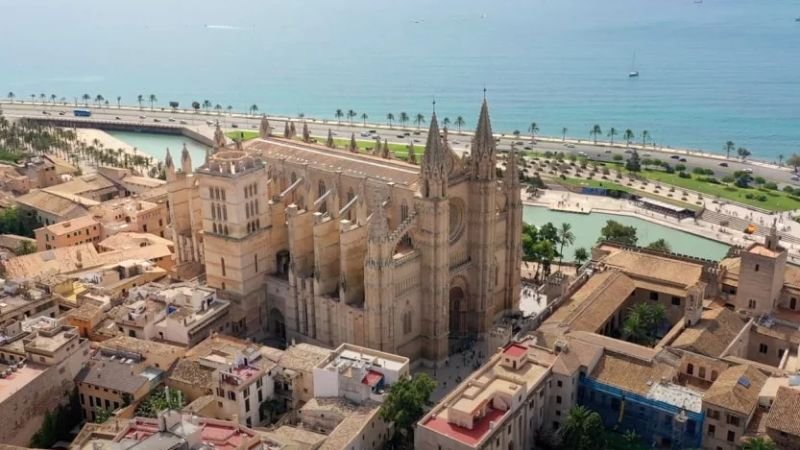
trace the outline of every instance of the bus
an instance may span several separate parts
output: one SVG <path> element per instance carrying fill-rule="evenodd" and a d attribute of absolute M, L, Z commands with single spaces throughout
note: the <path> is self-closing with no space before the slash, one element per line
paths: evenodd
<path fill-rule="evenodd" d="M 76 109 L 72 112 L 74 112 L 74 116 L 79 117 L 91 117 L 92 114 L 90 110 L 82 109 Z"/>

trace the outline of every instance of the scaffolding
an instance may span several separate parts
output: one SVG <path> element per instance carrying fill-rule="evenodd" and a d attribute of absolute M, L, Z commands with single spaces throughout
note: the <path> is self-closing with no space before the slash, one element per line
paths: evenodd
<path fill-rule="evenodd" d="M 600 414 L 607 429 L 623 432 L 634 431 L 648 447 L 678 450 L 688 448 L 701 448 L 704 416 L 701 412 L 690 411 L 680 407 L 611 386 L 582 375 L 579 385 L 578 403 Z"/>

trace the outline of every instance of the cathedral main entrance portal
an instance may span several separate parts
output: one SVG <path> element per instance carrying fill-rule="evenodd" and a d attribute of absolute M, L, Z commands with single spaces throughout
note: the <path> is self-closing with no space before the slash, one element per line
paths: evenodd
<path fill-rule="evenodd" d="M 449 345 L 451 354 L 465 349 L 468 344 L 469 339 L 467 321 L 467 299 L 464 291 L 462 287 L 457 286 L 451 288 L 449 292 Z"/>

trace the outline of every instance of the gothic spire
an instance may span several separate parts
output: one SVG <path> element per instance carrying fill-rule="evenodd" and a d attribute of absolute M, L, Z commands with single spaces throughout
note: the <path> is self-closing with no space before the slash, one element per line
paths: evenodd
<path fill-rule="evenodd" d="M 414 146 L 413 141 L 410 141 L 408 147 L 408 153 L 407 160 L 408 162 L 416 165 L 417 163 L 416 156 L 416 152 Z"/>
<path fill-rule="evenodd" d="M 289 125 L 289 121 L 285 122 L 284 133 L 284 138 L 288 138 L 287 139 L 291 138 L 291 133 Z"/>
<path fill-rule="evenodd" d="M 215 147 L 219 148 L 223 148 L 225 146 L 226 142 L 225 136 L 223 132 L 220 127 L 219 122 L 217 122 L 216 125 L 214 133 L 214 137 Z"/>
<path fill-rule="evenodd" d="M 387 139 L 384 139 L 381 155 L 383 158 L 388 159 L 390 158 L 390 152 L 389 148 L 388 141 Z"/>
<path fill-rule="evenodd" d="M 495 178 L 496 150 L 495 142 L 491 127 L 487 102 L 485 98 L 482 103 L 481 110 L 477 126 L 472 145 L 472 166 L 473 177 L 480 180 L 492 180 Z"/>
<path fill-rule="evenodd" d="M 169 148 L 167 148 L 166 151 L 165 162 L 165 166 L 167 169 L 174 168 L 174 165 L 172 157 Z"/>
<path fill-rule="evenodd" d="M 512 143 L 510 152 L 508 153 L 504 181 L 507 189 L 514 189 L 518 190 L 520 182 L 518 159 L 519 157 L 515 145 Z"/>
<path fill-rule="evenodd" d="M 303 141 L 307 143 L 310 142 L 310 132 L 308 127 L 307 122 L 304 121 L 303 124 L 302 133 Z"/>
<path fill-rule="evenodd" d="M 259 136 L 263 139 L 268 138 L 270 134 L 270 127 L 266 115 L 263 115 L 260 122 L 259 132 Z"/>
<path fill-rule="evenodd" d="M 423 186 L 422 191 L 423 197 L 430 198 L 444 198 L 446 195 L 447 177 L 446 167 L 447 155 L 446 149 L 441 140 L 438 124 L 435 112 L 433 112 L 422 162 L 422 176 Z"/>
<path fill-rule="evenodd" d="M 329 127 L 328 134 L 326 144 L 327 147 L 331 148 L 335 148 L 335 143 L 333 137 L 333 133 L 331 129 Z"/>
<path fill-rule="evenodd" d="M 352 134 L 351 132 L 351 137 L 349 150 L 354 153 L 358 153 L 358 149 L 356 141 L 354 131 Z"/>
<path fill-rule="evenodd" d="M 190 154 L 185 142 L 184 141 L 181 156 L 181 168 L 184 173 L 190 173 L 192 169 L 192 163 Z"/>

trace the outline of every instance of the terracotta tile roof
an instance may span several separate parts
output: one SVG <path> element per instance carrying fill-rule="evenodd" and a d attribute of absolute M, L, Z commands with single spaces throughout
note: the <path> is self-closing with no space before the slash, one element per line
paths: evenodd
<path fill-rule="evenodd" d="M 98 174 L 94 174 L 75 178 L 73 180 L 45 188 L 50 192 L 76 195 L 80 195 L 84 193 L 101 190 L 113 187 L 115 186 L 110 180 L 103 176 Z"/>
<path fill-rule="evenodd" d="M 356 154 L 348 151 L 331 149 L 316 145 L 286 141 L 278 139 L 267 140 L 253 140 L 246 149 L 258 151 L 267 159 L 284 159 L 289 162 L 300 163 L 307 163 L 315 167 L 333 171 L 339 170 L 352 176 L 376 178 L 388 182 L 392 182 L 409 187 L 416 186 L 419 179 L 419 167 L 396 160 L 390 160 L 363 154 Z"/>
<path fill-rule="evenodd" d="M 694 327 L 686 329 L 672 342 L 671 347 L 683 349 L 711 357 L 719 357 L 745 325 L 744 321 L 735 313 L 723 307 L 702 312 L 701 320 Z"/>
<path fill-rule="evenodd" d="M 74 246 L 59 248 L 12 258 L 5 262 L 7 277 L 14 280 L 32 279 L 38 276 L 50 275 L 74 272 L 84 268 L 96 267 L 102 263 L 93 244 L 87 243 Z"/>
<path fill-rule="evenodd" d="M 602 383 L 641 395 L 647 395 L 653 383 L 657 383 L 664 379 L 671 381 L 676 374 L 676 370 L 668 365 L 657 362 L 645 362 L 638 359 L 611 353 L 606 353 L 599 361 L 591 376 Z"/>
<path fill-rule="evenodd" d="M 622 272 L 615 270 L 608 270 L 594 275 L 544 322 L 546 324 L 566 327 L 573 330 L 595 332 L 617 311 L 633 292 L 636 286 L 633 281 Z"/>
<path fill-rule="evenodd" d="M 119 232 L 99 242 L 98 245 L 101 249 L 108 250 L 122 250 L 131 249 L 158 244 L 169 246 L 173 245 L 172 241 L 150 233 L 126 232 Z"/>
<path fill-rule="evenodd" d="M 77 230 L 94 225 L 99 227 L 99 223 L 90 215 L 85 215 L 79 217 L 70 219 L 47 226 L 43 227 L 49 232 L 54 235 L 62 235 L 74 232 Z"/>
<path fill-rule="evenodd" d="M 329 356 L 332 350 L 305 343 L 300 343 L 288 347 L 284 352 L 280 359 L 278 365 L 286 369 L 296 370 L 310 372 L 316 366 Z"/>
<path fill-rule="evenodd" d="M 179 382 L 210 390 L 213 386 L 213 369 L 202 367 L 199 362 L 187 359 L 180 359 L 170 374 L 169 379 Z"/>
<path fill-rule="evenodd" d="M 80 204 L 58 195 L 38 189 L 32 190 L 26 194 L 15 198 L 16 202 L 26 207 L 64 218 L 87 214 L 88 210 Z"/>
<path fill-rule="evenodd" d="M 795 436 L 800 436 L 800 390 L 788 387 L 782 386 L 778 390 L 774 401 L 771 406 L 766 422 L 766 427 L 772 429 Z"/>
<path fill-rule="evenodd" d="M 607 256 L 604 261 L 607 265 L 618 268 L 632 277 L 663 281 L 683 286 L 690 286 L 699 281 L 702 273 L 702 266 L 698 264 L 650 254 L 626 250 L 621 250 Z"/>
<path fill-rule="evenodd" d="M 767 379 L 767 375 L 749 364 L 732 367 L 722 372 L 717 379 L 706 392 L 703 399 L 704 403 L 710 403 L 744 415 L 749 415 L 757 405 L 760 391 Z"/>

